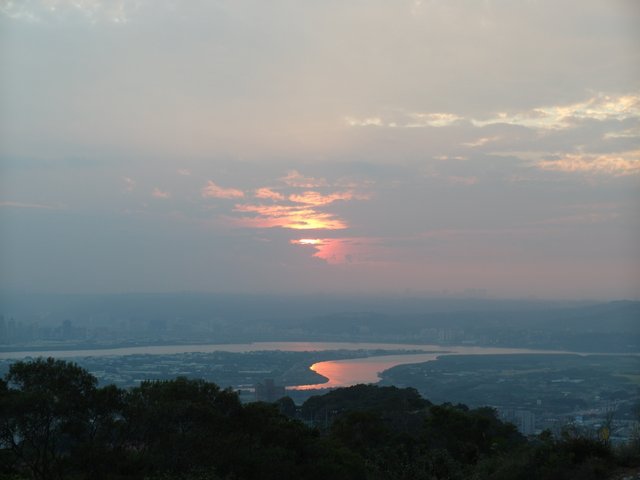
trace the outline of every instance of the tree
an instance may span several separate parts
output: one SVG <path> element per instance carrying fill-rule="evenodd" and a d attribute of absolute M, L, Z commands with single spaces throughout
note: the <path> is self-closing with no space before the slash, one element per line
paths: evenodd
<path fill-rule="evenodd" d="M 0 442 L 12 451 L 20 463 L 26 467 L 34 478 L 39 479 L 61 478 L 68 463 L 72 452 L 88 439 L 92 405 L 95 401 L 97 380 L 85 370 L 75 364 L 51 358 L 45 359 L 40 358 L 34 361 L 13 363 L 0 390 Z"/>
<path fill-rule="evenodd" d="M 488 455 L 498 451 L 508 451 L 524 443 L 525 439 L 520 435 L 512 424 L 500 422 L 493 409 L 486 407 L 470 410 L 465 406 L 453 406 L 449 404 L 431 406 L 429 414 L 425 420 L 424 429 L 425 441 L 430 448 L 445 449 L 457 459 L 466 464 L 475 464 L 482 455 Z"/>
<path fill-rule="evenodd" d="M 184 471 L 192 465 L 210 466 L 215 464 L 221 450 L 220 442 L 233 429 L 233 419 L 242 408 L 236 394 L 229 390 L 223 390 L 213 383 L 180 377 L 174 380 L 162 381 L 146 381 L 126 394 L 124 414 L 131 450 L 138 452 L 138 456 L 145 459 L 145 464 L 153 471 L 166 471 L 177 472 Z"/>
<path fill-rule="evenodd" d="M 293 400 L 289 396 L 285 396 L 276 401 L 275 404 L 278 408 L 280 413 L 284 415 L 289 418 L 295 418 L 297 414 L 297 409 L 295 404 Z"/>

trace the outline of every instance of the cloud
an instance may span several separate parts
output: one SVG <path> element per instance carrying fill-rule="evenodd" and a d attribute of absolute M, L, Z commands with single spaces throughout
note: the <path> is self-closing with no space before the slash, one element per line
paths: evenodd
<path fill-rule="evenodd" d="M 97 0 L 22 0 L 2 2 L 0 6 L 0 14 L 12 19 L 30 22 L 43 22 L 64 19 L 70 16 L 77 16 L 92 24 L 102 22 L 119 24 L 128 22 L 132 13 L 139 7 L 141 2 L 135 2 L 124 0 L 111 0 L 107 1 Z"/>
<path fill-rule="evenodd" d="M 202 197 L 207 198 L 233 199 L 240 198 L 244 197 L 244 193 L 240 190 L 233 188 L 224 188 L 217 185 L 212 181 L 208 181 L 206 186 L 202 189 L 201 193 Z"/>
<path fill-rule="evenodd" d="M 153 190 L 151 195 L 155 198 L 162 199 L 167 199 L 171 197 L 171 195 L 169 192 L 165 191 L 162 190 L 157 187 L 156 186 Z"/>
<path fill-rule="evenodd" d="M 301 194 L 293 194 L 289 195 L 289 200 L 293 202 L 316 206 L 326 205 L 338 200 L 344 200 L 346 201 L 356 199 L 360 200 L 369 198 L 364 195 L 357 195 L 350 191 L 342 192 L 337 192 L 325 195 L 322 194 L 316 191 L 306 191 Z"/>
<path fill-rule="evenodd" d="M 255 198 L 264 199 L 270 199 L 276 201 L 280 201 L 285 199 L 284 195 L 269 188 L 263 187 L 255 190 L 254 195 Z"/>
<path fill-rule="evenodd" d="M 383 126 L 383 120 L 379 117 L 370 117 L 359 119 L 352 117 L 346 117 L 345 120 L 348 126 L 353 127 L 379 126 Z"/>
<path fill-rule="evenodd" d="M 640 93 L 612 94 L 599 92 L 584 100 L 576 103 L 539 106 L 528 110 L 511 112 L 501 112 L 483 119 L 451 112 L 407 112 L 359 118 L 351 116 L 344 117 L 348 127 L 365 127 L 370 126 L 406 129 L 432 127 L 436 128 L 453 126 L 468 122 L 477 127 L 502 124 L 521 126 L 534 129 L 552 130 L 563 129 L 574 127 L 577 122 L 586 120 L 603 121 L 621 121 L 640 118 Z M 477 140 L 463 144 L 472 147 L 479 146 L 498 139 L 498 137 L 484 137 Z"/>
<path fill-rule="evenodd" d="M 604 174 L 616 176 L 623 176 L 640 174 L 640 150 L 618 154 L 591 155 L 587 154 L 568 154 L 557 160 L 542 160 L 537 162 L 536 166 L 542 170 L 546 170 L 573 173 L 600 174 Z"/>
<path fill-rule="evenodd" d="M 241 204 L 235 206 L 234 211 L 240 213 L 256 214 L 252 217 L 233 218 L 232 222 L 238 226 L 256 228 L 266 228 L 279 227 L 297 230 L 303 229 L 332 230 L 346 229 L 348 225 L 344 221 L 329 213 L 323 212 L 319 212 L 313 208 L 277 205 L 273 205 L 267 206 L 263 205 Z"/>
<path fill-rule="evenodd" d="M 488 143 L 495 142 L 495 141 L 500 139 L 501 138 L 497 136 L 494 136 L 490 137 L 482 137 L 472 141 L 463 143 L 464 146 L 472 147 L 472 148 L 486 145 Z"/>
<path fill-rule="evenodd" d="M 522 126 L 539 129 L 562 129 L 569 128 L 575 125 L 576 121 L 585 120 L 607 121 L 612 120 L 622 121 L 627 119 L 640 117 L 640 94 L 634 93 L 619 95 L 611 95 L 603 93 L 599 93 L 581 102 L 538 107 L 528 111 L 512 113 L 513 114 L 503 112 L 494 117 L 484 120 L 471 119 L 475 126 L 482 126 L 501 123 Z"/>
<path fill-rule="evenodd" d="M 420 128 L 429 126 L 430 127 L 441 127 L 450 126 L 464 119 L 463 117 L 452 113 L 412 113 L 408 115 L 413 121 L 404 125 L 405 128 Z"/>
<path fill-rule="evenodd" d="M 302 190 L 311 187 L 321 187 L 326 188 L 331 184 L 324 178 L 317 178 L 306 176 L 295 170 L 289 170 L 285 176 L 278 179 L 287 186 L 276 189 L 268 187 L 262 187 L 254 190 L 253 195 L 256 199 L 267 200 L 266 204 L 260 203 L 239 203 L 235 205 L 232 211 L 220 217 L 232 225 L 244 228 L 272 228 L 276 227 L 297 230 L 340 230 L 348 228 L 348 222 L 331 212 L 323 211 L 325 207 L 337 201 L 362 200 L 370 198 L 368 194 L 358 193 L 351 190 L 324 193 L 314 190 Z M 242 191 L 233 189 L 224 189 L 209 181 L 206 196 L 212 196 L 228 198 L 241 197 Z M 338 180 L 338 184 L 343 185 L 346 180 L 342 179 Z M 356 188 L 354 182 L 348 183 Z"/>
<path fill-rule="evenodd" d="M 279 179 L 289 186 L 293 187 L 304 188 L 315 188 L 320 187 L 327 186 L 327 182 L 324 178 L 320 178 L 306 177 L 301 174 L 296 170 L 291 170 L 284 176 Z"/>
<path fill-rule="evenodd" d="M 140 268 L 138 288 L 162 278 L 160 266 L 186 288 L 215 289 L 229 278 L 261 284 L 260 268 L 272 275 L 265 288 L 283 288 L 286 281 L 300 289 L 385 284 L 388 291 L 409 284 L 465 283 L 465 263 L 486 262 L 475 278 L 490 285 L 502 268 L 507 290 L 515 283 L 506 271 L 534 257 L 555 264 L 550 270 L 524 269 L 526 275 L 562 289 L 567 257 L 600 274 L 602 264 L 629 264 L 638 257 L 638 159 L 627 152 L 639 149 L 637 30 L 639 9 L 625 1 L 574 0 L 564 9 L 547 0 L 520 2 L 403 1 L 349 2 L 308 2 L 133 0 L 0 0 L 1 64 L 5 67 L 0 124 L 3 199 L 81 206 L 68 228 L 46 224 L 78 239 L 86 229 L 81 216 L 115 212 L 119 222 L 113 229 L 140 228 L 156 244 L 153 268 Z M 573 232 L 514 240 L 499 233 L 485 241 L 474 233 L 465 242 L 406 239 L 422 230 L 482 227 L 496 233 L 518 224 L 574 214 L 559 209 L 568 202 L 593 202 L 604 199 L 621 203 L 620 218 L 600 226 L 591 214 Z M 331 269 L 304 270 L 317 247 L 287 242 L 303 236 L 319 238 L 325 250 L 317 256 L 354 262 L 385 258 L 378 249 L 388 245 L 393 260 L 401 257 L 405 270 L 394 277 L 388 274 L 307 278 Z M 24 258 L 36 270 L 50 248 L 41 234 L 42 247 L 32 248 Z M 31 217 L 27 205 L 4 203 L 4 215 Z M 6 229 L 18 248 L 29 239 L 23 228 Z M 609 277 L 579 275 L 575 281 L 607 286 Z M 94 278 L 96 288 L 126 289 L 119 282 Z M 128 262 L 127 269 L 101 269 L 128 278 L 140 262 Z M 171 200 L 153 199 L 154 185 L 171 192 Z M 234 246 L 233 253 L 210 239 L 218 234 Z M 352 239 L 325 239 L 332 236 L 377 238 L 375 245 Z M 167 218 L 187 233 L 177 238 L 163 219 Z M 141 211 L 145 201 L 149 212 L 139 219 L 118 212 Z M 189 253 L 177 259 L 163 253 L 172 248 Z M 60 265 L 84 265 L 57 254 Z M 360 192 L 371 192 L 371 201 L 356 202 Z M 253 245 L 255 236 L 271 239 L 270 244 Z M 31 276 L 15 257 L 16 272 Z M 329 246 L 345 248 L 347 253 L 329 253 Z M 140 222 L 159 222 L 155 231 Z M 121 252 L 132 252 L 124 241 Z"/>
<path fill-rule="evenodd" d="M 450 126 L 464 119 L 462 116 L 452 113 L 438 112 L 433 113 L 413 112 L 398 115 L 394 115 L 393 119 L 389 118 L 386 119 L 381 116 L 359 118 L 351 116 L 344 117 L 348 127 L 366 127 L 371 126 L 393 128 L 414 128 L 437 127 L 443 127 Z"/>
<path fill-rule="evenodd" d="M 640 138 L 640 128 L 629 128 L 624 130 L 608 132 L 604 134 L 603 138 L 606 140 L 613 139 L 624 139 L 631 138 L 633 139 Z"/>

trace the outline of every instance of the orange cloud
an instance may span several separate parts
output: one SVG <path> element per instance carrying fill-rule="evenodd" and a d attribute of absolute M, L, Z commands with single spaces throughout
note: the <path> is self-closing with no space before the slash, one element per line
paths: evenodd
<path fill-rule="evenodd" d="M 344 192 L 338 192 L 324 195 L 316 191 L 307 191 L 300 194 L 293 194 L 289 196 L 289 200 L 298 203 L 316 206 L 326 205 L 338 200 L 364 199 L 369 197 L 362 195 L 357 195 L 350 191 Z"/>
<path fill-rule="evenodd" d="M 325 186 L 327 185 L 326 179 L 322 178 L 305 177 L 295 170 L 292 170 L 287 173 L 288 174 L 280 179 L 286 184 L 292 187 L 305 188 L 313 188 Z"/>
<path fill-rule="evenodd" d="M 243 227 L 260 228 L 266 228 L 279 227 L 293 229 L 304 229 L 335 230 L 347 228 L 347 224 L 340 219 L 336 218 L 333 214 L 317 211 L 312 208 L 275 205 L 258 205 L 242 204 L 235 207 L 234 211 L 242 213 L 251 213 L 256 214 L 252 217 L 245 217 L 233 220 L 235 224 Z"/>
<path fill-rule="evenodd" d="M 325 179 L 321 179 L 304 176 L 295 170 L 290 170 L 285 177 L 278 179 L 287 185 L 280 185 L 276 188 L 262 187 L 253 190 L 252 195 L 255 199 L 266 200 L 266 203 L 237 203 L 233 209 L 233 214 L 224 215 L 224 220 L 235 226 L 249 228 L 272 228 L 277 227 L 298 230 L 338 230 L 348 228 L 348 224 L 342 219 L 332 213 L 324 211 L 323 207 L 339 200 L 343 201 L 368 199 L 369 195 L 356 193 L 345 185 L 335 186 L 346 190 L 330 193 L 323 193 L 310 189 L 311 187 L 326 188 L 330 186 Z M 206 187 L 202 191 L 202 197 L 225 198 L 229 199 L 246 197 L 241 190 L 229 188 L 223 188 L 217 185 L 213 181 L 209 181 Z M 301 193 L 291 193 L 292 190 Z"/>
<path fill-rule="evenodd" d="M 229 199 L 240 198 L 244 197 L 244 193 L 240 190 L 232 188 L 224 188 L 217 185 L 212 181 L 208 181 L 206 186 L 202 189 L 201 193 L 202 197 L 207 198 L 214 198 Z"/>
<path fill-rule="evenodd" d="M 558 160 L 542 160 L 535 165 L 544 170 L 548 170 L 575 173 L 607 174 L 617 176 L 640 174 L 640 150 L 620 154 L 592 155 L 569 154 Z"/>
<path fill-rule="evenodd" d="M 290 206 L 276 205 L 265 205 L 243 204 L 239 204 L 235 206 L 234 211 L 245 213 L 256 213 L 262 216 L 269 217 L 277 217 L 286 216 L 293 212 L 313 212 L 313 210 Z"/>
<path fill-rule="evenodd" d="M 265 188 L 260 188 L 255 191 L 254 196 L 260 199 L 269 199 L 277 201 L 285 199 L 284 195 L 269 188 L 263 187 Z"/>

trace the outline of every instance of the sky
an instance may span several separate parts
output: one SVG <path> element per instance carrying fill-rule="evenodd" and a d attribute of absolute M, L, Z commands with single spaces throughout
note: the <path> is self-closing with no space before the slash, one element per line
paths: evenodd
<path fill-rule="evenodd" d="M 420 0 L 74 0 L 0 0 L 0 291 L 80 293 L 158 292 L 319 293 L 488 296 L 493 298 L 640 299 L 640 28 L 640 3 L 634 0 Z"/>

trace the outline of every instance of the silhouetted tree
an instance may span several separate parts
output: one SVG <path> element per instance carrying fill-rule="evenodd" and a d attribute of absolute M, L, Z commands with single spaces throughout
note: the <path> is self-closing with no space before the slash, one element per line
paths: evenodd
<path fill-rule="evenodd" d="M 436 479 L 519 480 L 594 480 L 605 477 L 617 465 L 636 465 L 640 460 L 635 449 L 628 450 L 622 464 L 607 442 L 571 428 L 557 439 L 549 431 L 528 442 L 511 424 L 501 422 L 492 408 L 470 409 L 463 405 L 433 405 L 420 397 L 415 390 L 361 385 L 310 398 L 301 409 L 309 413 L 326 412 L 327 429 L 311 428 L 282 414 L 283 410 L 291 414 L 296 408 L 290 398 L 272 404 L 260 403 L 241 405 L 236 394 L 205 381 L 182 378 L 165 381 L 146 381 L 126 392 L 114 386 L 98 388 L 95 377 L 73 363 L 48 359 L 13 363 L 4 380 L 0 380 L 0 478 L 69 479 L 217 480 L 221 479 L 254 480 L 432 480 Z"/>
<path fill-rule="evenodd" d="M 190 380 L 182 377 L 174 380 L 162 381 L 146 381 L 134 388 L 127 394 L 124 412 L 130 449 L 140 459 L 144 458 L 149 471 L 185 471 L 194 465 L 216 465 L 223 451 L 225 439 L 233 428 L 234 419 L 240 412 L 241 406 L 236 394 L 229 390 L 222 390 L 215 384 L 201 380 Z"/>
<path fill-rule="evenodd" d="M 71 455 L 76 449 L 91 437 L 90 424 L 92 408 L 96 401 L 96 378 L 75 364 L 49 358 L 26 362 L 18 362 L 11 365 L 4 384 L 0 389 L 0 441 L 11 449 L 18 461 L 27 468 L 35 479 L 49 479 L 62 477 Z"/>
<path fill-rule="evenodd" d="M 289 418 L 295 418 L 297 413 L 297 409 L 295 404 L 293 400 L 289 396 L 285 396 L 275 402 L 279 410 L 279 412 Z"/>

